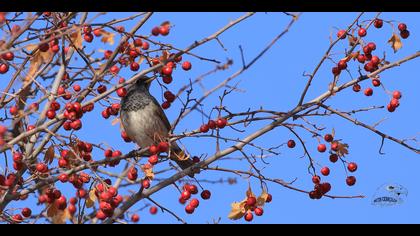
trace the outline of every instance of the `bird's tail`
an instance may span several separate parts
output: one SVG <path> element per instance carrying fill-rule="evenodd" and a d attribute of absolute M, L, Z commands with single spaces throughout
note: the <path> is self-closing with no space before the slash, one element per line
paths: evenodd
<path fill-rule="evenodd" d="M 175 161 L 180 168 L 184 170 L 194 165 L 194 163 L 189 154 L 184 150 L 179 147 L 177 143 L 172 143 L 171 146 L 171 157 L 170 159 Z M 194 173 L 193 173 L 188 176 L 193 177 L 194 175 Z"/>

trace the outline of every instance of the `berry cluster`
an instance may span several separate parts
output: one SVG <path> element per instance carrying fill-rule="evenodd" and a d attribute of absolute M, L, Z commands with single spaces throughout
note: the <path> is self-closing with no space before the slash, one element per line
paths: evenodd
<path fill-rule="evenodd" d="M 95 187 L 94 193 L 99 201 L 99 209 L 96 214 L 96 218 L 101 219 L 99 220 L 104 220 L 109 217 L 111 217 L 114 213 L 115 208 L 116 208 L 121 204 L 123 200 L 122 196 L 118 194 L 118 190 L 114 187 L 110 186 L 111 184 L 110 180 L 108 180 L 103 183 L 98 183 Z"/>
<path fill-rule="evenodd" d="M 245 208 L 248 209 L 248 210 L 244 216 L 244 218 L 246 221 L 251 222 L 253 219 L 253 211 L 256 216 L 262 216 L 264 212 L 262 207 L 259 207 L 257 203 L 257 198 L 253 196 L 248 196 L 248 197 L 245 204 Z M 266 203 L 270 203 L 272 200 L 272 196 L 271 194 L 267 194 Z"/>
<path fill-rule="evenodd" d="M 201 125 L 200 130 L 200 132 L 205 133 L 206 133 L 211 129 L 213 130 L 217 128 L 222 129 L 226 127 L 227 123 L 227 119 L 225 118 L 219 118 L 216 120 L 209 120 L 207 124 L 205 124 Z"/>

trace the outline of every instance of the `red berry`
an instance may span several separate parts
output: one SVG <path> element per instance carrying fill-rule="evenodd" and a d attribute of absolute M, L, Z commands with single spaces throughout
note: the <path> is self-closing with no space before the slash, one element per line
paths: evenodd
<path fill-rule="evenodd" d="M 44 173 L 48 171 L 48 168 L 46 164 L 42 163 L 38 163 L 36 166 L 36 170 L 41 173 Z"/>
<path fill-rule="evenodd" d="M 80 130 L 82 128 L 82 124 L 81 120 L 78 119 L 78 120 L 73 121 L 70 125 L 73 130 Z"/>
<path fill-rule="evenodd" d="M 172 68 L 168 66 L 164 66 L 162 69 L 162 74 L 168 76 L 170 76 L 171 75 L 173 70 L 172 69 Z"/>
<path fill-rule="evenodd" d="M 212 129 L 216 129 L 217 125 L 215 121 L 214 120 L 210 120 L 208 123 L 209 128 Z"/>
<path fill-rule="evenodd" d="M 160 34 L 164 36 L 168 35 L 170 30 L 170 27 L 168 26 L 162 26 L 158 28 Z"/>
<path fill-rule="evenodd" d="M 133 214 L 131 217 L 131 221 L 135 223 L 137 223 L 138 222 L 140 218 L 138 214 Z"/>
<path fill-rule="evenodd" d="M 365 63 L 366 59 L 365 55 L 363 54 L 359 54 L 357 57 L 358 62 L 363 63 Z"/>
<path fill-rule="evenodd" d="M 356 163 L 352 162 L 348 164 L 347 169 L 351 172 L 355 172 L 357 170 L 357 166 L 358 167 Z"/>
<path fill-rule="evenodd" d="M 378 56 L 372 56 L 371 61 L 372 64 L 376 66 L 380 63 L 380 60 Z"/>
<path fill-rule="evenodd" d="M 151 145 L 149 148 L 149 150 L 150 154 L 154 155 L 158 153 L 159 150 L 157 146 L 155 145 Z"/>
<path fill-rule="evenodd" d="M 110 72 L 113 74 L 118 74 L 118 73 L 120 69 L 117 65 L 115 65 L 110 68 Z"/>
<path fill-rule="evenodd" d="M 320 186 L 322 194 L 325 194 L 331 190 L 331 186 L 330 183 L 326 182 L 325 183 L 321 183 Z"/>
<path fill-rule="evenodd" d="M 338 151 L 339 145 L 339 143 L 337 142 L 332 142 L 331 145 L 331 150 L 336 151 Z"/>
<path fill-rule="evenodd" d="M 410 34 L 411 33 L 407 30 L 404 30 L 400 32 L 400 36 L 404 39 L 408 38 Z"/>
<path fill-rule="evenodd" d="M 248 197 L 246 203 L 246 205 L 252 207 L 256 205 L 257 201 L 257 200 L 256 198 L 251 196 L 252 197 Z"/>
<path fill-rule="evenodd" d="M 16 215 L 13 215 L 12 220 L 13 218 L 13 221 L 17 223 L 21 223 L 23 220 L 23 219 L 22 215 L 18 214 L 14 214 Z"/>
<path fill-rule="evenodd" d="M 162 103 L 161 106 L 163 109 L 168 109 L 170 106 L 171 105 L 169 101 L 166 101 Z"/>
<path fill-rule="evenodd" d="M 141 38 L 137 38 L 133 41 L 134 45 L 134 46 L 139 47 L 143 46 L 142 45 L 142 39 Z"/>
<path fill-rule="evenodd" d="M 94 37 L 92 37 L 94 36 L 90 33 L 84 35 L 84 40 L 89 43 L 92 42 Z"/>
<path fill-rule="evenodd" d="M 314 175 L 312 178 L 312 182 L 315 184 L 319 184 L 321 179 L 318 175 Z"/>
<path fill-rule="evenodd" d="M 358 84 L 354 84 L 353 87 L 353 91 L 355 92 L 359 92 L 361 90 L 361 86 Z"/>
<path fill-rule="evenodd" d="M 64 173 L 62 174 L 60 174 L 58 178 L 62 183 L 64 183 L 68 181 L 68 175 Z"/>
<path fill-rule="evenodd" d="M 319 152 L 323 153 L 324 152 L 326 151 L 326 145 L 324 144 L 319 144 L 317 148 Z"/>
<path fill-rule="evenodd" d="M 199 200 L 197 198 L 194 198 L 190 201 L 189 205 L 193 207 L 193 208 L 197 208 L 199 205 Z"/>
<path fill-rule="evenodd" d="M 392 104 L 387 104 L 387 110 L 390 112 L 394 112 L 396 108 L 397 107 L 390 105 Z"/>
<path fill-rule="evenodd" d="M 393 98 L 390 103 L 391 106 L 395 107 L 395 108 L 399 106 L 400 104 L 398 99 Z"/>
<path fill-rule="evenodd" d="M 181 197 L 185 200 L 186 200 L 190 199 L 191 195 L 191 193 L 189 191 L 185 190 L 181 193 Z"/>
<path fill-rule="evenodd" d="M 168 102 L 172 103 L 175 99 L 175 95 L 170 91 L 165 91 L 164 93 L 164 97 Z"/>
<path fill-rule="evenodd" d="M 401 31 L 407 30 L 407 25 L 405 23 L 401 23 L 398 25 L 398 29 Z"/>
<path fill-rule="evenodd" d="M 182 64 L 182 69 L 186 71 L 190 70 L 192 68 L 192 64 L 188 61 L 184 61 Z"/>
<path fill-rule="evenodd" d="M 132 62 L 130 65 L 130 69 L 133 71 L 138 71 L 140 66 L 137 62 Z"/>
<path fill-rule="evenodd" d="M 56 115 L 56 112 L 53 110 L 48 110 L 46 114 L 47 118 L 50 119 L 54 119 Z"/>
<path fill-rule="evenodd" d="M 24 208 L 23 210 L 22 208 L 21 214 L 26 218 L 30 217 L 32 213 L 31 209 L 29 208 Z"/>
<path fill-rule="evenodd" d="M 290 140 L 287 142 L 287 146 L 290 148 L 294 148 L 296 144 L 294 140 Z"/>
<path fill-rule="evenodd" d="M 333 67 L 332 70 L 332 72 L 334 76 L 338 76 L 341 72 L 341 70 L 337 67 Z"/>
<path fill-rule="evenodd" d="M 327 142 L 332 142 L 333 140 L 333 136 L 331 134 L 327 134 L 324 136 L 324 140 Z"/>
<path fill-rule="evenodd" d="M 266 199 L 266 203 L 270 203 L 272 200 L 272 195 L 270 194 L 268 194 Z"/>
<path fill-rule="evenodd" d="M 11 61 L 14 59 L 14 54 L 12 52 L 9 52 L 2 54 L 2 57 L 4 60 Z"/>
<path fill-rule="evenodd" d="M 157 27 L 155 27 L 151 30 L 151 34 L 154 36 L 158 36 L 160 32 L 159 27 L 155 26 Z"/>
<path fill-rule="evenodd" d="M 0 74 L 4 74 L 8 72 L 9 68 L 10 67 L 6 64 L 2 63 L 0 63 Z"/>
<path fill-rule="evenodd" d="M 119 88 L 117 91 L 117 95 L 120 97 L 125 97 L 127 95 L 127 91 L 126 88 L 122 87 L 123 88 Z"/>
<path fill-rule="evenodd" d="M 148 158 L 148 162 L 152 165 L 154 165 L 158 163 L 158 156 L 156 155 L 152 155 Z"/>
<path fill-rule="evenodd" d="M 321 170 L 321 174 L 325 176 L 328 176 L 330 173 L 330 169 L 327 167 L 323 167 Z"/>
<path fill-rule="evenodd" d="M 15 152 L 13 155 L 13 161 L 16 162 L 21 162 L 23 158 L 23 154 L 19 152 Z"/>
<path fill-rule="evenodd" d="M 372 85 L 375 87 L 377 87 L 381 85 L 381 83 L 379 79 L 376 78 L 372 80 Z"/>
<path fill-rule="evenodd" d="M 367 33 L 366 29 L 362 28 L 361 27 L 358 31 L 358 35 L 361 37 L 363 37 L 367 35 Z"/>
<path fill-rule="evenodd" d="M 260 216 L 262 216 L 264 211 L 263 210 L 262 208 L 258 207 L 254 210 L 255 215 Z"/>
<path fill-rule="evenodd" d="M 201 197 L 201 198 L 205 200 L 210 199 L 211 195 L 211 192 L 208 190 L 204 190 L 203 192 L 202 190 Z"/>
<path fill-rule="evenodd" d="M 209 126 L 206 124 L 204 124 L 200 126 L 200 132 L 205 133 L 207 133 L 209 130 Z"/>
<path fill-rule="evenodd" d="M 372 96 L 373 92 L 373 89 L 371 88 L 367 88 L 364 90 L 364 94 L 367 96 Z"/>
<path fill-rule="evenodd" d="M 338 158 L 338 155 L 336 154 L 331 154 L 329 158 L 329 160 L 333 163 L 337 162 Z"/>
<path fill-rule="evenodd" d="M 374 27 L 379 28 L 381 28 L 383 25 L 383 20 L 381 19 L 376 19 L 374 22 Z"/>
<path fill-rule="evenodd" d="M 142 186 L 144 189 L 148 189 L 150 186 L 150 181 L 148 179 L 144 179 L 142 182 Z"/>
<path fill-rule="evenodd" d="M 221 129 L 225 127 L 227 123 L 227 120 L 224 118 L 219 118 L 216 122 L 217 127 Z"/>
<path fill-rule="evenodd" d="M 339 30 L 337 33 L 337 38 L 344 39 L 346 38 L 346 32 L 347 34 L 346 30 Z"/>
<path fill-rule="evenodd" d="M 102 93 L 106 92 L 107 89 L 105 85 L 100 85 L 101 86 L 98 86 L 97 91 L 99 94 L 103 94 Z"/>
<path fill-rule="evenodd" d="M 96 214 L 96 218 L 100 220 L 105 220 L 107 217 L 103 211 L 102 210 L 98 210 Z"/>
<path fill-rule="evenodd" d="M 251 212 L 247 212 L 244 216 L 244 219 L 249 222 L 253 220 L 253 214 Z"/>
<path fill-rule="evenodd" d="M 172 76 L 163 76 L 163 78 L 162 79 L 165 84 L 170 84 L 173 80 Z"/>
<path fill-rule="evenodd" d="M 402 95 L 400 91 L 394 91 L 393 94 L 393 98 L 398 99 L 399 99 L 403 96 Z"/>
<path fill-rule="evenodd" d="M 152 206 L 151 208 L 150 206 L 149 212 L 153 215 L 155 215 L 156 214 L 158 210 L 156 206 Z"/>
<path fill-rule="evenodd" d="M 145 41 L 142 43 L 142 49 L 144 50 L 148 50 L 149 48 L 149 43 Z"/>
<path fill-rule="evenodd" d="M 349 186 L 353 186 L 356 182 L 356 178 L 353 176 L 348 176 L 346 179 L 346 184 Z"/>
<path fill-rule="evenodd" d="M 185 210 L 188 215 L 189 214 L 193 214 L 195 210 L 195 208 L 189 204 L 185 207 Z"/>
<path fill-rule="evenodd" d="M 347 62 L 344 60 L 340 60 L 337 65 L 337 67 L 341 70 L 343 70 L 347 68 Z"/>

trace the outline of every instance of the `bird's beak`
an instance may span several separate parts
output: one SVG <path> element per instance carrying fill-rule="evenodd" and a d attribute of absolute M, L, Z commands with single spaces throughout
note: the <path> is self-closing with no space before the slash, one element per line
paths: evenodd
<path fill-rule="evenodd" d="M 151 82 L 157 77 L 153 77 L 148 79 L 145 81 L 146 84 L 150 86 Z"/>

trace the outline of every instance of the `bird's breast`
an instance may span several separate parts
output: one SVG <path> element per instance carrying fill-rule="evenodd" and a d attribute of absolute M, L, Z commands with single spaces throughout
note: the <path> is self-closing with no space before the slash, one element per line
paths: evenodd
<path fill-rule="evenodd" d="M 143 148 L 159 142 L 159 138 L 166 137 L 169 131 L 158 117 L 155 116 L 157 108 L 155 104 L 150 103 L 141 109 L 134 111 L 121 111 L 121 121 L 125 131 L 129 137 L 141 147 Z"/>

